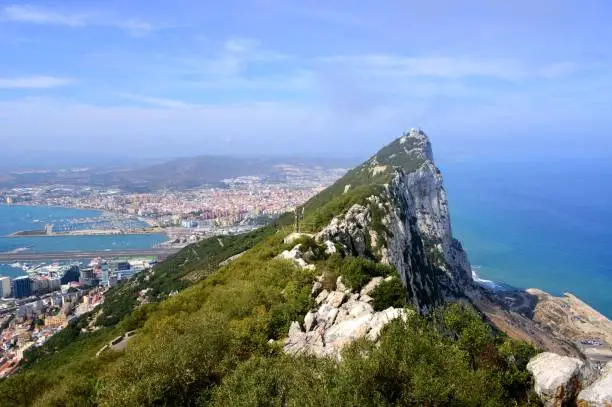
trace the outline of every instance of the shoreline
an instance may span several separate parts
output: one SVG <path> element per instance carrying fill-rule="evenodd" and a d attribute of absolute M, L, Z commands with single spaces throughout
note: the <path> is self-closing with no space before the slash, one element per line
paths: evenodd
<path fill-rule="evenodd" d="M 54 205 L 35 205 L 27 203 L 17 203 L 7 204 L 0 201 L 0 206 L 11 207 L 48 208 L 63 209 L 83 211 L 92 211 L 97 212 L 99 217 L 105 214 L 121 217 L 125 219 L 135 219 L 148 225 L 149 228 L 159 228 L 158 223 L 153 219 L 128 214 L 120 212 L 111 211 L 97 208 Z M 17 238 L 40 237 L 82 236 L 97 236 L 140 235 L 161 234 L 165 235 L 166 240 L 159 243 L 167 243 L 171 241 L 171 237 L 168 231 L 162 228 L 158 231 L 153 231 L 138 233 L 96 233 L 96 231 L 103 231 L 100 229 L 84 230 L 91 233 L 78 233 L 79 231 L 72 231 L 77 233 L 60 233 L 48 235 L 44 234 L 32 234 L 16 235 L 23 231 L 16 231 L 4 236 L 0 236 L 0 238 Z"/>
<path fill-rule="evenodd" d="M 499 327 L 504 327 L 515 334 L 524 335 L 523 339 L 530 338 L 537 344 L 542 345 L 542 337 L 547 336 L 560 338 L 576 349 L 585 358 L 596 363 L 605 363 L 612 360 L 612 321 L 605 315 L 591 306 L 574 294 L 566 292 L 559 296 L 551 294 L 538 288 L 530 288 L 522 289 L 480 278 L 475 270 L 472 270 L 473 280 L 477 286 L 489 293 L 502 308 L 497 311 L 489 307 L 485 307 L 485 314 Z M 545 331 L 539 332 L 532 328 L 526 329 L 524 323 L 517 322 L 507 316 L 503 316 L 503 309 L 507 309 L 536 324 Z M 563 349 L 562 345 L 557 351 Z"/>

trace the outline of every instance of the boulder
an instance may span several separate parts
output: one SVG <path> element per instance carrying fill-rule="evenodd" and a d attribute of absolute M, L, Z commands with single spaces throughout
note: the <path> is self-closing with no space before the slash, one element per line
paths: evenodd
<path fill-rule="evenodd" d="M 325 349 L 321 333 L 317 331 L 311 331 L 306 333 L 300 332 L 290 336 L 286 340 L 283 349 L 285 353 L 292 355 L 299 355 L 303 354 L 308 355 L 313 355 L 319 357 L 325 356 Z"/>
<path fill-rule="evenodd" d="M 332 307 L 337 308 L 341 305 L 344 300 L 346 295 L 344 292 L 340 291 L 333 291 L 326 297 L 325 302 L 325 303 L 330 305 Z"/>
<path fill-rule="evenodd" d="M 304 236 L 308 237 L 312 237 L 313 235 L 305 233 L 302 233 L 292 232 L 284 238 L 283 242 L 286 244 L 291 244 L 295 242 L 298 239 Z"/>
<path fill-rule="evenodd" d="M 358 301 L 350 301 L 341 306 L 346 310 L 349 318 L 356 318 L 361 316 L 365 314 L 374 314 L 374 310 L 372 306 L 366 302 Z"/>
<path fill-rule="evenodd" d="M 315 313 L 311 312 L 309 312 L 305 315 L 304 320 L 304 328 L 306 332 L 310 331 L 315 325 L 316 320 L 315 315 Z"/>
<path fill-rule="evenodd" d="M 336 290 L 339 291 L 344 292 L 346 293 L 351 291 L 343 284 L 343 280 L 342 276 L 339 276 L 336 281 Z"/>
<path fill-rule="evenodd" d="M 365 295 L 370 295 L 379 284 L 383 281 L 383 277 L 375 277 L 363 287 L 360 293 L 362 296 Z"/>
<path fill-rule="evenodd" d="M 325 289 L 321 291 L 315 299 L 315 303 L 318 305 L 325 301 L 328 295 L 329 295 L 329 291 L 328 291 Z"/>
<path fill-rule="evenodd" d="M 549 352 L 543 352 L 531 359 L 527 365 L 527 370 L 533 375 L 535 383 L 535 391 L 546 407 L 560 407 L 569 400 L 573 398 L 580 385 L 581 375 L 581 370 L 584 366 L 584 362 L 578 359 L 566 356 L 562 356 Z"/>
<path fill-rule="evenodd" d="M 291 336 L 293 336 L 298 333 L 302 333 L 302 331 L 299 322 L 295 321 L 293 321 L 290 326 L 288 335 Z"/>
<path fill-rule="evenodd" d="M 286 260 L 290 260 L 294 262 L 298 267 L 305 269 L 314 270 L 315 266 L 307 263 L 302 257 L 302 254 L 300 250 L 301 245 L 298 244 L 290 250 L 285 250 L 278 255 L 277 258 Z"/>
<path fill-rule="evenodd" d="M 325 328 L 330 327 L 334 322 L 339 311 L 338 308 L 331 307 L 328 303 L 324 303 L 319 309 L 315 315 L 316 323 L 319 326 Z"/>
<path fill-rule="evenodd" d="M 372 314 L 365 314 L 357 318 L 348 319 L 332 326 L 331 328 L 327 329 L 324 335 L 324 341 L 328 349 L 328 353 L 334 354 L 339 354 L 339 351 L 346 345 L 366 335 L 370 327 L 369 322 L 372 317 Z"/>
<path fill-rule="evenodd" d="M 369 303 L 373 301 L 373 298 L 368 295 L 363 294 L 365 295 L 360 295 L 359 299 L 363 302 Z"/>
<path fill-rule="evenodd" d="M 401 317 L 402 319 L 406 320 L 407 315 L 404 309 L 390 307 L 386 309 L 375 314 L 374 315 L 370 322 L 371 329 L 368 333 L 368 339 L 373 341 L 377 340 L 384 326 L 393 320 Z"/>
<path fill-rule="evenodd" d="M 315 281 L 312 288 L 311 293 L 312 296 L 318 295 L 322 288 L 322 283 L 319 281 Z"/>
<path fill-rule="evenodd" d="M 612 361 L 609 361 L 602 370 L 600 377 L 589 386 L 580 392 L 577 399 L 580 406 L 599 407 L 608 407 L 612 406 Z"/>
<path fill-rule="evenodd" d="M 332 241 L 328 240 L 327 239 L 324 243 L 325 247 L 325 252 L 327 255 L 331 255 L 337 253 L 337 249 L 335 245 Z"/>

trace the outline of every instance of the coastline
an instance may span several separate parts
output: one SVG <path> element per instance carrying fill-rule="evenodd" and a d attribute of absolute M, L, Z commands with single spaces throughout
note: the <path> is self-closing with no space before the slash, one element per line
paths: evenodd
<path fill-rule="evenodd" d="M 149 228 L 159 228 L 159 224 L 154 219 L 113 211 L 91 207 L 84 207 L 53 205 L 34 205 L 27 203 L 18 203 L 7 204 L 0 201 L 0 206 L 11 207 L 50 208 L 97 212 L 97 216 L 107 215 L 120 217 L 128 220 L 137 220 L 148 225 Z M 60 233 L 48 235 L 46 234 L 18 234 L 25 231 L 15 231 L 5 236 L 0 237 L 7 238 L 50 237 L 67 236 L 83 236 L 87 235 L 94 236 L 101 236 L 106 235 L 110 236 L 117 235 L 137 235 L 160 234 L 165 235 L 166 239 L 163 243 L 167 243 L 171 241 L 171 237 L 168 231 L 162 228 L 158 230 L 152 231 L 146 231 L 135 233 L 110 233 L 114 230 L 105 231 L 100 229 L 91 229 L 89 234 L 78 231 L 66 234 Z"/>
<path fill-rule="evenodd" d="M 578 351 L 578 355 L 594 363 L 602 364 L 612 360 L 612 321 L 607 317 L 572 293 L 567 292 L 560 296 L 555 296 L 537 288 L 522 289 L 480 278 L 475 270 L 473 270 L 473 280 L 480 287 L 497 303 L 497 307 L 489 301 L 473 296 L 492 323 L 510 335 L 518 339 L 528 340 L 537 346 L 555 349 L 559 353 L 572 354 L 572 348 Z M 523 318 L 514 318 L 510 315 L 504 314 L 504 309 Z M 535 322 L 536 326 L 528 325 Z M 561 342 L 566 342 L 566 346 Z"/>

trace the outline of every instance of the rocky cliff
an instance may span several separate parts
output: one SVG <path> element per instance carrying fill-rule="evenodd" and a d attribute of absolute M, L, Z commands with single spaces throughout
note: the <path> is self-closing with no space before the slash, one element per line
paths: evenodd
<path fill-rule="evenodd" d="M 413 129 L 382 149 L 378 153 L 335 184 L 334 188 L 346 193 L 360 184 L 368 182 L 381 186 L 378 193 L 366 198 L 364 202 L 354 203 L 346 213 L 336 217 L 316 235 L 320 241 L 330 241 L 340 244 L 345 251 L 362 256 L 375 258 L 385 263 L 394 265 L 406 289 L 408 298 L 415 308 L 424 311 L 433 306 L 441 304 L 445 298 L 461 295 L 462 288 L 471 283 L 471 272 L 467 257 L 460 244 L 452 235 L 448 203 L 441 173 L 435 165 L 430 141 L 421 129 Z"/>

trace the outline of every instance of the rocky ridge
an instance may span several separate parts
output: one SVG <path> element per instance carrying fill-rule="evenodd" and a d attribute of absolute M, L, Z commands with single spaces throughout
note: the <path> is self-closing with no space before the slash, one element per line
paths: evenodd
<path fill-rule="evenodd" d="M 441 173 L 434 164 L 431 145 L 425 133 L 419 129 L 412 130 L 387 146 L 357 169 L 373 177 L 384 171 L 389 175 L 381 194 L 369 197 L 366 202 L 354 204 L 345 214 L 334 217 L 330 223 L 317 234 L 317 239 L 321 241 L 328 240 L 341 245 L 346 252 L 361 256 L 377 258 L 381 262 L 394 265 L 406 289 L 409 300 L 416 309 L 425 312 L 432 306 L 442 304 L 446 298 L 460 296 L 463 287 L 471 283 L 471 270 L 467 257 L 460 244 L 452 235 L 448 203 Z M 351 184 L 345 184 L 345 192 Z"/>
<path fill-rule="evenodd" d="M 373 341 L 377 340 L 384 326 L 393 320 L 399 318 L 406 318 L 408 310 L 390 307 L 382 311 L 375 312 L 371 304 L 373 299 L 369 296 L 384 279 L 380 277 L 375 277 L 358 292 L 354 292 L 346 287 L 342 282 L 342 277 L 338 277 L 335 290 L 331 291 L 322 288 L 322 274 L 313 285 L 312 294 L 317 307 L 305 314 L 303 325 L 296 321 L 292 322 L 288 336 L 284 343 L 284 352 L 293 355 L 311 355 L 319 357 L 327 357 L 340 358 L 343 347 L 361 338 L 366 338 Z M 390 276 L 388 280 L 396 277 Z"/>
<path fill-rule="evenodd" d="M 518 310 L 513 309 L 490 293 L 473 283 L 469 261 L 461 245 L 452 235 L 448 203 L 440 171 L 435 167 L 430 141 L 420 129 L 414 129 L 386 147 L 351 173 L 349 178 L 337 181 L 337 189 L 347 194 L 356 186 L 355 179 L 383 181 L 379 192 L 351 205 L 347 210 L 334 216 L 328 224 L 311 236 L 324 245 L 329 253 L 339 251 L 344 254 L 369 258 L 394 266 L 405 288 L 408 301 L 417 310 L 423 313 L 449 300 L 466 299 L 479 308 L 495 326 L 517 339 L 529 341 L 539 347 L 561 353 L 544 352 L 532 359 L 528 367 L 535 379 L 535 389 L 546 406 L 561 406 L 578 399 L 582 406 L 610 406 L 612 395 L 612 361 L 601 372 L 588 361 L 569 338 L 555 332 Z M 317 307 L 305 314 L 303 325 L 294 320 L 284 345 L 284 352 L 294 355 L 306 354 L 339 358 L 342 347 L 360 338 L 376 340 L 385 324 L 396 318 L 407 318 L 406 310 L 394 308 L 374 313 L 368 291 L 358 293 L 347 290 L 339 278 L 333 291 L 323 290 L 321 276 L 314 283 L 312 293 Z M 300 255 L 298 246 L 278 257 L 289 259 L 302 268 L 313 268 Z M 381 278 L 374 278 L 367 286 L 380 284 Z"/>

